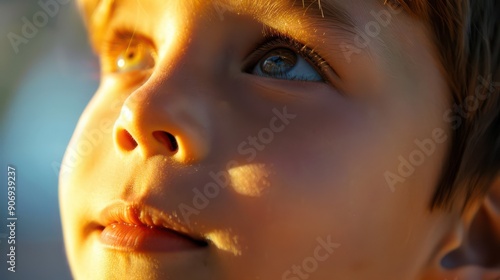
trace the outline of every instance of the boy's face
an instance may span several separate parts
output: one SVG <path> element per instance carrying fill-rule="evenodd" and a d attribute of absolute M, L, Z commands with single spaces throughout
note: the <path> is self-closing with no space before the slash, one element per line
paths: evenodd
<path fill-rule="evenodd" d="M 435 263 L 451 226 L 447 214 L 427 212 L 428 206 L 437 184 L 449 144 L 449 125 L 441 117 L 447 109 L 448 94 L 430 37 L 423 24 L 377 0 L 340 1 L 322 0 L 320 9 L 318 2 L 281 0 L 271 1 L 150 1 L 104 1 L 92 10 L 94 18 L 88 23 L 104 68 L 101 86 L 83 114 L 67 151 L 61 171 L 60 192 L 63 226 L 68 256 L 75 277 L 81 279 L 262 279 L 400 279 L 416 279 Z M 170 234 L 164 227 L 184 234 Z"/>

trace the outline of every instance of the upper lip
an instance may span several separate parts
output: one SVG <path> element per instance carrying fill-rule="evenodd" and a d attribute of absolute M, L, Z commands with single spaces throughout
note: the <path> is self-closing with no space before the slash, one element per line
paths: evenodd
<path fill-rule="evenodd" d="M 121 201 L 110 204 L 102 210 L 99 218 L 99 222 L 102 226 L 106 227 L 112 224 L 119 223 L 123 223 L 133 225 L 169 230 L 198 243 L 206 243 L 206 239 L 202 236 L 194 233 L 187 227 L 182 224 L 182 222 L 170 215 L 155 208 L 145 205 L 141 205 L 137 203 L 129 203 Z"/>

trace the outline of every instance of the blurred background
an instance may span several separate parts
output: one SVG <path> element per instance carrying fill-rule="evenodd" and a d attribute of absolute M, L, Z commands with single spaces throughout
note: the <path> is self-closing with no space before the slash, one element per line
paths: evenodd
<path fill-rule="evenodd" d="M 0 187 L 0 261 L 0 279 L 71 279 L 63 244 L 58 205 L 58 173 L 63 154 L 79 117 L 98 85 L 98 63 L 91 51 L 74 0 L 0 0 Z M 8 272 L 7 215 L 7 165 L 13 165 L 16 169 L 16 273 Z"/>

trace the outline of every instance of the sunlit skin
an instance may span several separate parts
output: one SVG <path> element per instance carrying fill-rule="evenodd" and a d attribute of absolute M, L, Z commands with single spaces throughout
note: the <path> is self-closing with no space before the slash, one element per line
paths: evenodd
<path fill-rule="evenodd" d="M 392 9 L 377 0 L 340 1 L 322 0 L 323 5 L 332 4 L 346 11 L 357 29 L 342 28 L 322 21 L 318 4 L 302 7 L 301 1 L 272 1 L 276 14 L 266 1 L 234 1 L 223 7 L 208 1 L 125 0 L 116 2 L 111 10 L 105 2 L 96 8 L 92 3 L 83 3 L 98 16 L 87 20 L 94 46 L 101 58 L 102 72 L 100 87 L 81 117 L 65 156 L 60 178 L 60 200 L 66 251 L 75 279 L 378 279 L 454 279 L 441 264 L 442 257 L 457 245 L 464 218 L 458 210 L 429 212 L 429 204 L 437 185 L 450 143 L 450 138 L 439 144 L 412 175 L 390 188 L 384 174 L 388 171 L 397 173 L 400 155 L 406 158 L 416 149 L 415 140 L 431 139 L 436 128 L 446 137 L 452 134 L 450 125 L 441 118 L 450 105 L 450 95 L 443 77 L 436 50 L 424 25 L 403 12 L 391 13 L 392 19 L 368 45 L 347 58 L 341 43 L 354 44 L 355 34 L 376 19 L 369 13 Z M 96 225 L 104 208 L 116 202 L 152 209 L 208 243 L 207 247 L 171 252 L 129 251 L 104 246 L 99 238 L 102 229 Z M 249 61 L 269 30 L 277 30 L 315 51 L 326 63 L 322 69 L 309 59 L 303 60 L 308 77 L 322 76 L 322 81 L 304 81 L 256 75 L 255 68 L 262 57 Z M 214 181 L 210 173 L 227 173 L 228 186 L 220 189 L 202 210 L 193 206 L 194 188 L 203 191 L 207 184 Z M 304 259 L 314 257 L 319 239 L 332 242 L 331 251 L 322 250 L 315 269 L 303 268 Z M 258 136 L 266 128 L 273 130 L 272 139 L 263 143 Z M 135 49 L 136 58 L 127 59 L 127 51 L 134 47 L 134 39 L 141 47 Z M 174 135 L 178 147 L 171 147 L 171 142 L 162 131 Z M 198 212 L 186 212 L 181 205 L 192 207 Z M 294 49 L 281 43 L 280 48 Z"/>

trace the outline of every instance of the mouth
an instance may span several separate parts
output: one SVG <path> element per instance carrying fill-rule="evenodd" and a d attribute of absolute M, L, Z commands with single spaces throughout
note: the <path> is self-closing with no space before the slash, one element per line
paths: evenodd
<path fill-rule="evenodd" d="M 100 241 L 104 246 L 112 249 L 124 251 L 147 252 L 172 252 L 201 249 L 208 246 L 208 242 L 203 238 L 190 232 L 187 228 L 175 220 L 170 216 L 153 208 L 131 204 L 121 203 L 117 203 L 107 207 L 102 211 L 99 223 L 100 225 Z"/>

